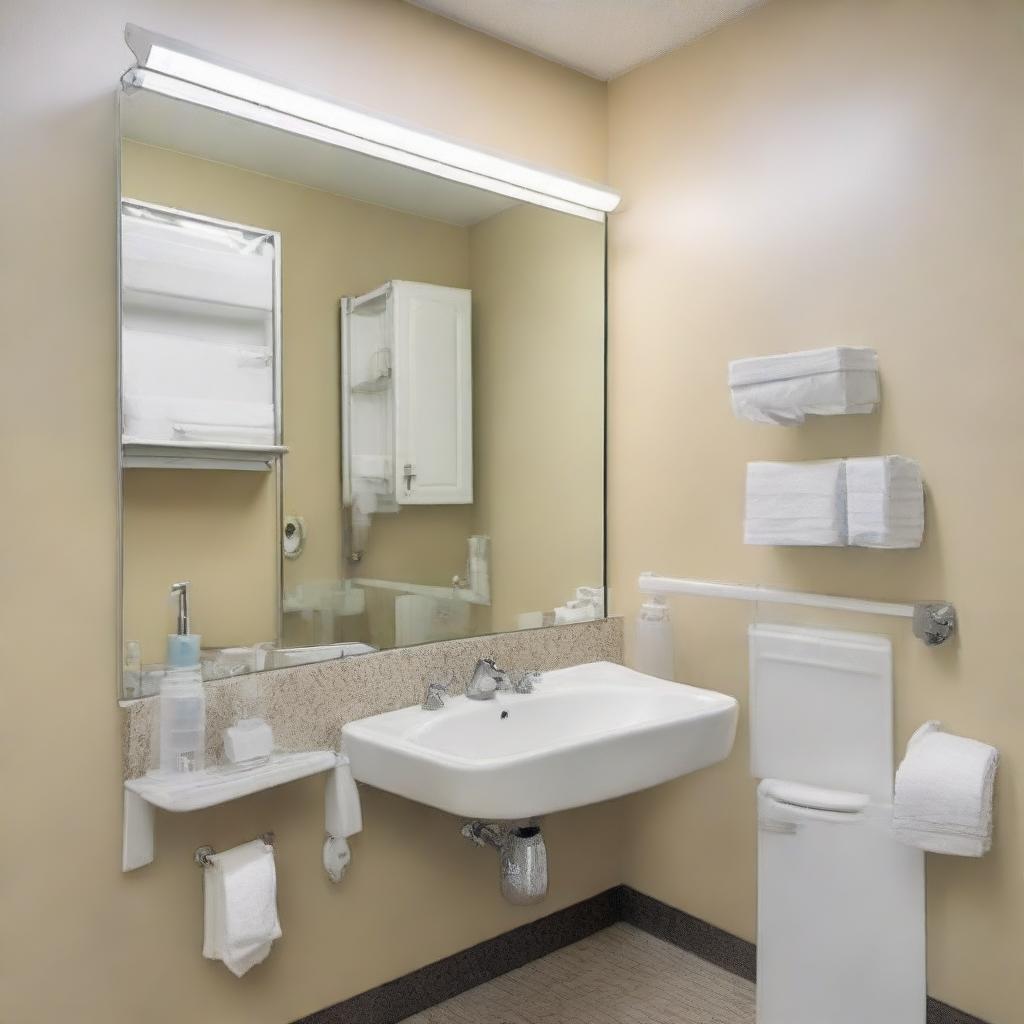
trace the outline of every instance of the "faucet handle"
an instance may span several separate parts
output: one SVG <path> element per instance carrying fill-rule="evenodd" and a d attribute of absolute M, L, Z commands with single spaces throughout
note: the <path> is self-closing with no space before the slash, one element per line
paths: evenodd
<path fill-rule="evenodd" d="M 495 657 L 490 657 L 483 659 L 490 668 L 491 673 L 496 685 L 495 687 L 498 692 L 513 692 L 514 688 L 512 673 L 497 666 Z"/>
<path fill-rule="evenodd" d="M 428 679 L 424 699 L 420 707 L 425 710 L 439 710 L 445 707 L 445 697 L 449 695 L 450 677 L 442 674 Z"/>
<path fill-rule="evenodd" d="M 536 671 L 525 671 L 515 677 L 513 688 L 517 694 L 528 694 L 534 691 L 535 685 L 539 683 L 541 679 L 541 674 Z"/>

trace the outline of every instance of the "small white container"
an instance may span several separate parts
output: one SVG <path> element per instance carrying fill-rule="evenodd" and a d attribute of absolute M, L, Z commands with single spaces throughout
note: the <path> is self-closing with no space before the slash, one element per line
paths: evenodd
<path fill-rule="evenodd" d="M 199 666 L 167 669 L 160 687 L 160 771 L 166 773 L 185 773 L 201 771 L 205 768 L 205 695 Z"/>
<path fill-rule="evenodd" d="M 234 764 L 240 764 L 268 758 L 273 750 L 273 734 L 270 725 L 260 718 L 240 719 L 235 725 L 225 730 L 224 737 L 224 749 L 227 760 Z"/>
<path fill-rule="evenodd" d="M 673 633 L 667 605 L 660 597 L 656 596 L 642 605 L 635 625 L 635 640 L 634 667 L 637 671 L 653 676 L 670 680 L 675 679 Z"/>

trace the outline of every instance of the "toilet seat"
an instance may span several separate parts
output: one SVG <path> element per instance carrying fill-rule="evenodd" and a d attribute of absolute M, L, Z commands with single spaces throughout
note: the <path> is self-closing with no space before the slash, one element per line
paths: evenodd
<path fill-rule="evenodd" d="M 789 781 L 773 779 L 765 779 L 759 789 L 764 796 L 778 803 L 799 808 L 846 814 L 854 814 L 864 811 L 870 803 L 870 798 L 865 794 L 839 790 L 827 789 Z"/>

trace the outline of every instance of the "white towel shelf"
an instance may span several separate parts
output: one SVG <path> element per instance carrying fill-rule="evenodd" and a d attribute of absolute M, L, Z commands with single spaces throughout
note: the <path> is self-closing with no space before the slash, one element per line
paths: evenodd
<path fill-rule="evenodd" d="M 950 637 L 956 629 L 956 615 L 954 606 L 948 602 L 920 602 L 913 604 L 885 602 L 838 596 L 793 591 L 756 585 L 732 584 L 702 580 L 659 576 L 652 573 L 643 573 L 639 578 L 639 589 L 641 593 L 664 595 L 679 594 L 819 608 L 912 619 L 914 634 L 929 646 L 938 646 Z"/>
<path fill-rule="evenodd" d="M 176 813 L 200 810 L 333 769 L 338 765 L 338 755 L 331 751 L 320 750 L 296 753 L 276 754 L 266 763 L 245 769 L 223 766 L 184 776 L 170 776 L 151 773 L 144 777 L 125 781 L 122 859 L 122 871 L 130 871 L 152 862 L 154 858 L 154 808 Z"/>
<path fill-rule="evenodd" d="M 122 468 L 195 469 L 269 471 L 275 460 L 289 451 L 286 445 L 249 445 L 237 443 L 216 444 L 207 442 L 159 442 L 133 441 L 123 441 L 122 450 Z"/>

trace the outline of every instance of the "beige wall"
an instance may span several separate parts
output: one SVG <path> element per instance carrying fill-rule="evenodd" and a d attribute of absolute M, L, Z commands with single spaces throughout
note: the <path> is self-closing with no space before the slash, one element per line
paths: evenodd
<path fill-rule="evenodd" d="M 3 897 L 0 1020 L 24 1024 L 107 1024 L 197 1022 L 280 1024 L 602 889 L 620 877 L 615 807 L 597 807 L 552 818 L 547 827 L 555 889 L 547 903 L 535 908 L 510 908 L 498 895 L 494 858 L 462 841 L 454 818 L 378 793 L 366 793 L 366 831 L 355 841 L 352 873 L 339 888 L 328 885 L 319 866 L 322 831 L 322 781 L 302 782 L 205 813 L 158 817 L 156 864 L 126 877 L 120 873 L 120 736 L 116 703 L 116 491 L 114 86 L 129 61 L 120 34 L 129 19 L 257 66 L 299 86 L 584 177 L 604 178 L 604 87 L 393 0 L 296 0 L 292 3 L 178 0 L 101 0 L 84 6 L 42 0 L 0 8 L 4 195 L 17 196 L 4 213 L 6 261 L 0 279 L 0 304 L 5 312 L 4 380 L 11 384 L 0 410 L 5 456 L 5 507 L 12 531 L 30 521 L 35 535 L 4 547 L 1 620 L 5 647 L 0 759 L 4 769 L 7 841 L 0 856 Z M 286 935 L 269 961 L 242 981 L 199 956 L 202 894 L 191 851 L 203 842 L 227 847 L 270 827 L 278 832 L 280 888 Z"/>
<path fill-rule="evenodd" d="M 777 0 L 706 38 L 615 81 L 610 88 L 610 179 L 626 197 L 611 226 L 611 566 L 619 611 L 636 611 L 636 575 L 644 570 L 887 599 L 949 598 L 960 608 L 963 635 L 951 649 L 925 650 L 901 624 L 896 659 L 897 746 L 926 718 L 1000 747 L 995 849 L 983 860 L 931 857 L 928 866 L 929 987 L 933 995 L 999 1024 L 1024 1021 L 1021 937 L 1024 932 L 1024 699 L 1015 637 L 1019 630 L 1024 351 L 1024 272 L 1021 102 L 1024 95 L 1024 6 L 1015 0 Z M 920 551 L 757 549 L 740 543 L 745 461 L 891 453 L 919 458 L 929 489 L 927 539 Z M 746 937 L 754 937 L 754 782 L 748 777 L 746 733 L 728 763 L 652 792 L 630 803 L 628 883 Z M 728 359 L 837 343 L 875 346 L 881 355 L 884 397 L 878 416 L 820 419 L 795 430 L 748 425 L 732 418 L 725 384 Z M 678 678 L 746 697 L 746 605 L 681 598 L 674 602 Z M 831 621 L 876 631 L 894 626 L 846 617 Z"/>
<path fill-rule="evenodd" d="M 339 300 L 343 295 L 359 295 L 393 278 L 466 288 L 469 282 L 468 230 L 164 149 L 127 142 L 122 157 L 123 195 L 281 232 L 282 261 L 284 442 L 289 448 L 283 467 L 284 512 L 304 517 L 308 537 L 300 558 L 284 561 L 285 590 L 305 581 L 328 581 L 350 574 L 342 564 L 339 414 Z M 126 475 L 125 502 L 126 639 L 142 638 L 144 661 L 162 661 L 162 642 L 172 620 L 164 592 L 171 577 L 193 580 L 194 630 L 202 634 L 204 646 L 251 643 L 276 638 L 276 493 L 271 474 L 210 474 L 129 471 Z M 360 575 L 444 585 L 464 566 L 473 512 L 469 506 L 404 509 L 397 515 L 376 517 Z M 388 645 L 393 636 L 393 595 L 388 595 L 371 618 L 374 634 L 344 637 Z M 300 642 L 302 625 L 287 614 L 285 643 Z M 237 509 L 238 529 L 227 534 L 215 525 L 232 519 L 232 507 Z M 195 527 L 209 521 L 211 528 L 205 536 Z"/>
<path fill-rule="evenodd" d="M 895 598 L 949 596 L 962 610 L 963 636 L 952 650 L 928 651 L 902 640 L 897 656 L 899 741 L 926 716 L 1001 746 L 996 849 L 981 862 L 934 858 L 929 866 L 931 992 L 999 1024 L 1022 1020 L 1021 727 L 1024 705 L 1011 654 L 1017 601 L 1022 273 L 1020 164 L 1021 6 L 1017 0 L 779 0 L 611 86 L 611 179 L 627 196 L 612 230 L 611 573 L 622 610 L 635 610 L 635 574 L 647 569 Z M 156 864 L 126 878 L 119 873 L 120 812 L 118 715 L 115 706 L 115 314 L 112 85 L 128 61 L 119 33 L 128 18 L 253 64 L 304 87 L 575 174 L 605 179 L 605 87 L 390 0 L 176 2 L 101 0 L 85 10 L 46 0 L 26 9 L 2 8 L 5 165 L 7 265 L 0 279 L 8 338 L 3 379 L 17 382 L 2 405 L 8 512 L 49 542 L 8 545 L 4 555 L 5 710 L 0 731 L 10 837 L 3 850 L 4 903 L 0 1018 L 24 1024 L 201 1021 L 279 1024 L 621 880 L 742 934 L 753 934 L 753 782 L 747 777 L 743 731 L 731 762 L 634 800 L 627 821 L 611 806 L 554 816 L 547 827 L 556 881 L 552 898 L 535 911 L 505 907 L 495 891 L 493 860 L 462 844 L 451 818 L 372 791 L 350 878 L 331 888 L 318 871 L 322 787 L 314 780 L 179 819 L 159 817 Z M 929 538 L 920 552 L 752 550 L 739 545 L 743 462 L 756 457 L 799 458 L 895 450 L 921 459 L 929 484 Z M 882 352 L 886 401 L 879 417 L 815 422 L 790 433 L 733 422 L 723 384 L 729 357 L 838 342 L 873 344 Z M 241 982 L 198 957 L 200 894 L 191 852 L 201 841 L 224 847 L 271 826 L 278 831 L 287 934 L 266 965 Z M 744 695 L 746 608 L 683 600 L 675 603 L 680 677 Z M 608 834 L 636 836 L 625 864 Z"/>
<path fill-rule="evenodd" d="M 168 586 L 177 580 L 189 580 L 191 631 L 201 634 L 203 647 L 224 647 L 276 640 L 278 628 L 276 549 L 277 491 L 272 473 L 252 472 L 135 470 L 124 473 L 124 639 L 139 641 L 144 664 L 165 662 L 167 634 L 176 630 L 176 605 Z"/>
<path fill-rule="evenodd" d="M 470 229 L 471 277 L 473 290 L 476 531 L 491 535 L 492 624 L 498 630 L 515 628 L 518 613 L 550 610 L 572 598 L 579 585 L 600 586 L 603 578 L 603 524 L 604 228 L 601 224 L 534 207 L 517 207 L 486 220 Z"/>

